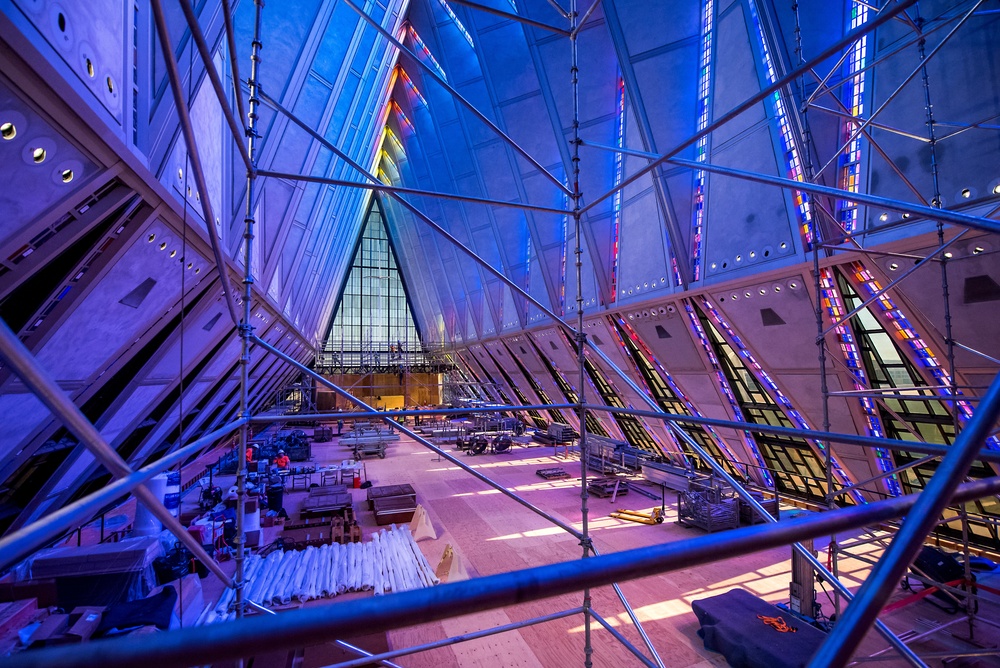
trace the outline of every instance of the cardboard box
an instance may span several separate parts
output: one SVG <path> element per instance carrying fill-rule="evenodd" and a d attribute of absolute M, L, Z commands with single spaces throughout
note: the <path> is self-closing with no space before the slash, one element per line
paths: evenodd
<path fill-rule="evenodd" d="M 105 608 L 92 606 L 82 606 L 74 609 L 70 615 L 70 626 L 65 635 L 70 638 L 75 642 L 81 642 L 89 639 L 96 632 L 100 625 L 103 613 Z"/>
<path fill-rule="evenodd" d="M 248 547 L 257 548 L 261 545 L 261 537 L 262 533 L 260 529 L 256 530 L 250 531 L 245 532 L 246 538 L 245 545 Z"/>
<path fill-rule="evenodd" d="M 64 634 L 68 629 L 70 616 L 66 614 L 53 614 L 43 621 L 41 625 L 36 629 L 30 638 L 28 644 L 29 647 L 41 647 L 68 643 L 76 641 Z"/>

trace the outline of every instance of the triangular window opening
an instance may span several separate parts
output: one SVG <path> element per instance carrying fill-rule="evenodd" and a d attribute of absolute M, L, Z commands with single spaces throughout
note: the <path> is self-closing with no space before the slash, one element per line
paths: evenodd
<path fill-rule="evenodd" d="M 778 491 L 789 496 L 825 504 L 825 470 L 823 464 L 806 441 L 800 438 L 751 431 L 752 436 L 772 473 Z M 694 306 L 698 317 L 727 381 L 746 420 L 753 423 L 789 427 L 795 426 L 746 365 L 741 357 L 720 332 L 701 308 Z M 837 498 L 843 503 L 853 503 L 851 496 L 844 493 Z"/>
<path fill-rule="evenodd" d="M 335 308 L 324 351 L 328 366 L 338 367 L 345 372 L 396 371 L 426 363 L 419 332 L 411 311 L 404 281 L 382 209 L 377 197 L 372 197 L 361 233 L 355 248 L 354 257 Z"/>

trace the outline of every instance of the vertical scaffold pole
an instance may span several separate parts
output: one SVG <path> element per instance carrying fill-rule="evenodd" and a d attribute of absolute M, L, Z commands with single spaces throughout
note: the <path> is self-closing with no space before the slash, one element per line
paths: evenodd
<path fill-rule="evenodd" d="M 571 166 L 572 176 L 572 208 L 575 238 L 576 309 L 577 313 L 576 340 L 579 380 L 577 393 L 580 436 L 579 441 L 581 473 L 581 525 L 583 558 L 591 555 L 591 540 L 589 534 L 589 518 L 587 480 L 587 458 L 588 444 L 586 424 L 585 391 L 585 347 L 582 264 L 581 196 L 579 174 L 579 150 L 580 144 L 578 54 L 578 25 L 579 17 L 577 0 L 571 0 L 569 10 L 571 62 L 570 70 L 573 117 L 572 122 L 573 133 Z M 591 668 L 593 651 L 591 639 L 591 596 L 590 587 L 583 590 L 584 642 L 584 668 Z"/>
<path fill-rule="evenodd" d="M 254 34 L 251 51 L 251 66 L 249 78 L 249 97 L 247 139 L 248 154 L 254 170 L 248 170 L 247 175 L 244 247 L 243 313 L 240 325 L 241 347 L 240 367 L 241 371 L 240 416 L 249 419 L 249 400 L 250 380 L 249 375 L 253 330 L 250 320 L 251 316 L 252 286 L 254 282 L 252 271 L 252 252 L 254 232 L 254 189 L 256 177 L 255 153 L 257 134 L 258 83 L 261 43 L 260 29 L 263 0 L 255 0 L 255 15 Z M 237 454 L 237 484 L 235 581 L 236 585 L 235 596 L 236 613 L 238 618 L 244 615 L 244 519 L 246 496 L 246 460 L 245 453 L 248 447 L 248 425 L 244 424 L 240 430 L 241 449 Z"/>

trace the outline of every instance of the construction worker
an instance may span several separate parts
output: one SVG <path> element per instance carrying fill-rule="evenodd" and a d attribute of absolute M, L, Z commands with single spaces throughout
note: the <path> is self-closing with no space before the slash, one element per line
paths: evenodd
<path fill-rule="evenodd" d="M 279 450 L 277 456 L 274 461 L 274 465 L 280 469 L 287 469 L 289 465 L 290 460 L 283 450 Z"/>

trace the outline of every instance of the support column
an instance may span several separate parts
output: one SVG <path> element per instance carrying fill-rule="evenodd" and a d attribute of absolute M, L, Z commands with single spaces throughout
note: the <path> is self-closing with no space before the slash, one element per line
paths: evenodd
<path fill-rule="evenodd" d="M 252 272 L 252 250 L 254 234 L 254 199 L 256 172 L 257 109 L 259 104 L 258 89 L 258 74 L 262 44 L 260 40 L 261 15 L 264 0 L 255 0 L 255 20 L 251 56 L 251 67 L 249 81 L 249 103 L 247 137 L 247 151 L 252 168 L 247 173 L 244 249 L 243 311 L 239 329 L 241 340 L 240 368 L 241 372 L 240 416 L 249 419 L 249 399 L 250 383 L 249 372 L 254 329 L 250 323 L 253 279 Z M 245 453 L 248 446 L 248 425 L 243 425 L 240 430 L 241 449 L 237 454 L 237 495 L 235 544 L 236 548 L 235 595 L 236 616 L 240 619 L 244 614 L 244 554 L 245 538 L 243 526 L 246 502 L 246 460 Z"/>
<path fill-rule="evenodd" d="M 573 116 L 572 120 L 571 195 L 573 220 L 576 245 L 575 254 L 577 324 L 575 333 L 579 379 L 577 394 L 577 408 L 580 431 L 579 445 L 581 474 L 580 480 L 582 547 L 584 559 L 591 555 L 591 540 L 589 534 L 589 517 L 587 479 L 587 458 L 588 443 L 586 425 L 585 390 L 586 386 L 584 349 L 586 338 L 583 325 L 583 309 L 581 198 L 579 182 L 579 152 L 580 144 L 578 56 L 578 29 L 579 14 L 576 0 L 571 0 L 569 9 L 571 62 L 570 69 Z M 584 667 L 592 667 L 591 610 L 591 588 L 584 588 L 582 608 L 584 620 Z"/>

